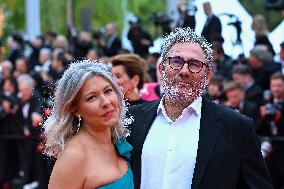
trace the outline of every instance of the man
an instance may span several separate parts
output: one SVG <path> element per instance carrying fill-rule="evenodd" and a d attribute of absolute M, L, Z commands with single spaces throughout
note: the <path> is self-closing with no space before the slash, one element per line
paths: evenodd
<path fill-rule="evenodd" d="M 212 48 L 213 48 L 213 54 L 214 62 L 216 66 L 215 73 L 214 75 L 221 75 L 226 81 L 231 80 L 232 72 L 233 61 L 232 60 L 229 56 L 225 54 L 224 50 L 221 43 L 215 43 Z"/>
<path fill-rule="evenodd" d="M 218 17 L 213 14 L 212 9 L 210 2 L 207 2 L 203 3 L 203 8 L 205 15 L 206 13 L 207 19 L 204 26 L 201 34 L 207 41 L 212 42 L 211 39 L 217 36 L 221 36 L 222 28 L 221 22 L 220 21 Z"/>
<path fill-rule="evenodd" d="M 197 35 L 189 28 L 176 28 L 173 32 L 166 36 L 161 54 L 162 58 L 159 69 L 162 75 L 161 80 L 165 93 L 161 100 L 149 102 L 129 108 L 131 134 L 128 141 L 133 145 L 132 158 L 132 165 L 134 177 L 135 188 L 150 189 L 170 189 L 175 188 L 182 189 L 186 188 L 197 189 L 233 189 L 237 188 L 264 189 L 273 188 L 257 143 L 252 120 L 241 115 L 232 110 L 228 109 L 201 97 L 212 75 L 212 50 L 209 43 L 203 38 Z"/>
<path fill-rule="evenodd" d="M 269 82 L 270 76 L 274 73 L 278 71 L 281 71 L 281 65 L 274 62 L 272 54 L 268 51 L 267 47 L 259 45 L 256 45 L 250 52 L 249 58 L 248 59 L 248 63 L 252 69 L 253 76 L 256 82 L 262 89 L 263 90 L 269 89 Z"/>
<path fill-rule="evenodd" d="M 14 180 L 13 182 L 19 184 L 25 184 L 30 183 L 38 179 L 39 167 L 38 160 L 39 162 L 39 155 L 37 151 L 37 148 L 39 140 L 40 130 L 39 125 L 42 120 L 41 115 L 42 112 L 41 107 L 41 103 L 40 99 L 33 89 L 35 88 L 35 83 L 33 79 L 30 75 L 26 74 L 21 74 L 17 79 L 18 84 L 19 88 L 19 94 L 21 99 L 21 103 L 16 113 L 17 120 L 21 130 L 21 135 L 23 136 L 24 140 L 18 143 L 19 161 L 19 178 Z"/>
<path fill-rule="evenodd" d="M 243 88 L 245 92 L 245 99 L 258 105 L 258 106 L 263 104 L 263 94 L 262 90 L 256 83 L 253 77 L 251 68 L 247 65 L 245 64 L 241 64 L 239 65 L 235 65 L 233 68 L 232 73 L 232 77 L 235 82 L 240 84 Z"/>
<path fill-rule="evenodd" d="M 284 76 L 279 72 L 275 72 L 270 78 L 270 86 L 271 96 L 266 99 L 266 104 L 260 107 L 261 121 L 261 135 L 270 136 L 273 138 L 273 136 L 277 136 L 284 137 L 284 127 L 283 129 L 284 121 Z M 266 160 L 275 188 L 276 189 L 283 188 L 284 184 L 284 150 L 283 141 L 279 140 L 273 140 L 264 142 L 270 142 L 270 149 L 263 149 L 269 152 L 267 158 L 266 156 Z M 262 142 L 262 147 L 264 146 Z"/>
<path fill-rule="evenodd" d="M 134 53 L 139 55 L 144 58 L 145 58 L 148 56 L 149 52 L 149 47 L 153 45 L 152 39 L 151 36 L 147 30 L 143 29 L 139 22 L 130 22 L 130 27 L 128 32 L 127 37 L 131 42 L 134 52 Z"/>
<path fill-rule="evenodd" d="M 253 119 L 255 125 L 256 131 L 258 131 L 258 127 L 260 120 L 259 108 L 258 108 L 257 104 L 250 102 L 245 99 L 245 92 L 242 86 L 239 84 L 233 81 L 230 81 L 224 85 L 224 92 L 226 96 L 227 102 L 226 100 L 225 105 L 246 116 Z"/>
<path fill-rule="evenodd" d="M 106 25 L 106 32 L 108 39 L 106 43 L 103 39 L 104 38 L 99 38 L 98 40 L 98 44 L 99 46 L 102 50 L 104 54 L 104 55 L 109 56 L 109 57 L 114 56 L 118 54 L 122 47 L 121 41 L 118 35 L 117 34 L 117 28 L 115 24 L 111 23 L 110 23 Z"/>
<path fill-rule="evenodd" d="M 271 94 L 270 98 L 268 97 L 267 97 L 265 105 L 260 107 L 260 111 L 262 119 L 262 127 L 263 131 L 262 135 L 266 135 L 270 136 L 273 135 L 280 136 L 284 136 L 284 127 L 283 129 L 284 121 L 284 117 L 283 119 L 284 113 L 284 77 L 281 72 L 276 72 L 271 76 L 270 81 L 270 88 Z"/>

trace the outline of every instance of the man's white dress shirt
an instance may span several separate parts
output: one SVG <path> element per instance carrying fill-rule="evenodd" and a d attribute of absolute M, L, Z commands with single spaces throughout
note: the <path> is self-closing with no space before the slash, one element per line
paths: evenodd
<path fill-rule="evenodd" d="M 167 115 L 163 103 L 163 99 L 161 100 L 157 110 L 157 115 L 150 129 L 143 146 L 142 152 L 141 185 L 141 189 L 190 189 L 191 185 L 196 161 L 199 137 L 199 133 L 201 114 L 202 97 L 198 97 L 193 103 L 183 110 L 182 114 L 174 123 Z"/>

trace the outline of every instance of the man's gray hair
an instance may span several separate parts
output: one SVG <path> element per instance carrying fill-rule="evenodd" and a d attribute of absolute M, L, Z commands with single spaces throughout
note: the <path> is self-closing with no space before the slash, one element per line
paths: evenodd
<path fill-rule="evenodd" d="M 252 50 L 251 48 L 250 54 L 255 56 L 258 59 L 264 64 L 267 64 L 274 63 L 274 61 L 272 53 L 268 51 L 268 49 L 264 46 L 260 45 L 256 45 Z"/>
<path fill-rule="evenodd" d="M 194 43 L 198 44 L 202 49 L 205 55 L 206 64 L 208 65 L 211 70 L 213 67 L 213 63 L 212 44 L 209 43 L 204 37 L 200 36 L 197 35 L 193 30 L 188 27 L 186 28 L 181 28 L 179 27 L 173 30 L 169 35 L 165 36 L 164 42 L 162 46 L 162 53 L 161 51 L 162 62 L 160 63 L 164 64 L 165 61 L 172 46 L 178 43 L 183 43 L 187 42 Z"/>
<path fill-rule="evenodd" d="M 118 139 L 121 136 L 126 136 L 127 129 L 123 127 L 123 118 L 125 114 L 125 105 L 123 99 L 123 95 L 121 87 L 120 88 L 115 79 L 112 75 L 108 67 L 96 61 L 83 60 L 71 64 L 69 68 L 65 71 L 61 79 L 57 83 L 51 114 L 50 116 L 43 125 L 45 130 L 44 133 L 46 138 L 45 145 L 45 152 L 48 156 L 52 156 L 57 157 L 61 154 L 64 148 L 64 144 L 73 137 L 76 133 L 78 126 L 78 119 L 75 113 L 78 106 L 77 100 L 80 90 L 85 82 L 90 78 L 94 76 L 100 76 L 107 80 L 111 85 L 116 93 L 118 97 L 119 105 L 119 123 L 116 124 L 112 130 L 112 135 L 114 140 Z"/>
<path fill-rule="evenodd" d="M 5 60 L 1 62 L 1 66 L 3 66 L 7 65 L 11 71 L 13 69 L 13 65 L 11 61 L 7 60 Z"/>
<path fill-rule="evenodd" d="M 17 81 L 19 85 L 22 84 L 23 84 L 31 88 L 32 89 L 33 89 L 35 85 L 35 81 L 34 80 L 30 75 L 26 74 L 22 74 L 18 76 Z"/>

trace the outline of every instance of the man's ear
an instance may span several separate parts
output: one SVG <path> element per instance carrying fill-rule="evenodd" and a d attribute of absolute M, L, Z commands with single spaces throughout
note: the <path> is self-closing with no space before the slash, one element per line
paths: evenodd
<path fill-rule="evenodd" d="M 163 67 L 162 69 L 162 64 L 160 62 L 158 65 L 158 69 L 157 70 L 159 75 L 161 75 L 162 71 Z"/>
<path fill-rule="evenodd" d="M 211 79 L 213 73 L 213 69 L 209 69 L 208 71 L 207 82 L 206 80 L 207 84 L 208 85 Z"/>

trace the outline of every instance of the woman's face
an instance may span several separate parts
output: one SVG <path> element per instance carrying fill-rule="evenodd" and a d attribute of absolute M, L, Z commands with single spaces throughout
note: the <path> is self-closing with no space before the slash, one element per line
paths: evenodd
<path fill-rule="evenodd" d="M 102 130 L 106 127 L 110 127 L 116 125 L 118 122 L 120 110 L 119 109 L 118 96 L 111 84 L 107 80 L 100 76 L 95 76 L 88 79 L 83 85 L 79 93 L 78 106 L 76 114 L 81 116 L 83 125 L 84 126 L 95 128 L 97 130 Z"/>
<path fill-rule="evenodd" d="M 129 93 L 131 93 L 133 92 L 135 88 L 137 88 L 138 83 L 136 77 L 130 78 L 125 69 L 123 65 L 117 65 L 119 66 L 115 66 L 112 68 L 112 72 L 113 74 L 118 80 L 119 85 L 123 88 L 123 92 L 124 92 L 126 98 L 128 97 Z"/>

